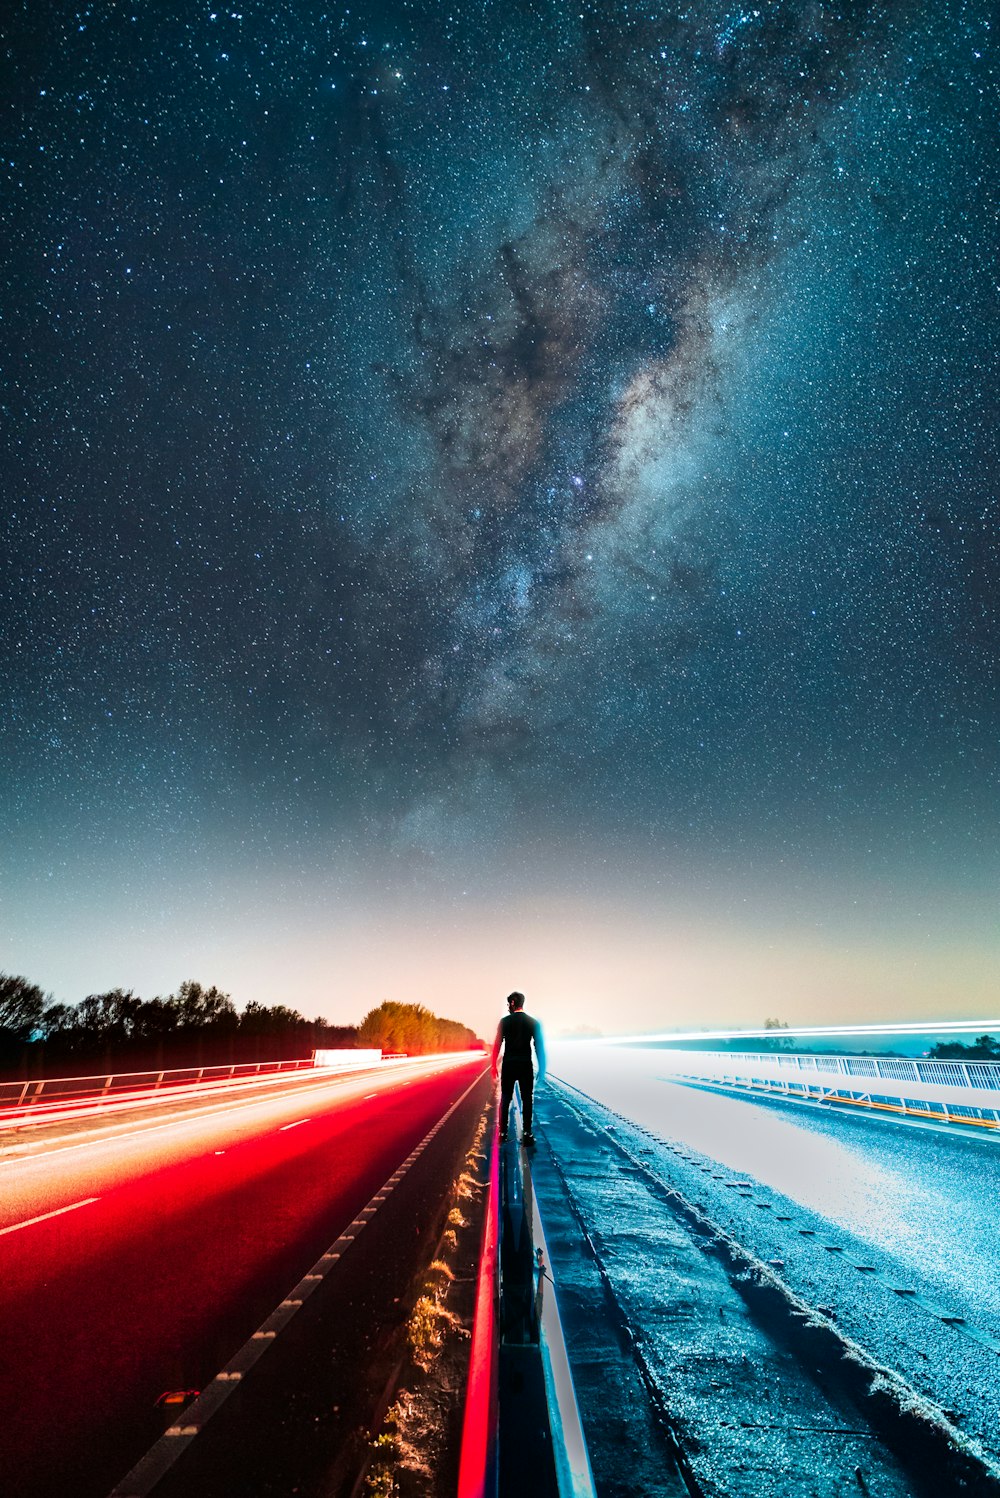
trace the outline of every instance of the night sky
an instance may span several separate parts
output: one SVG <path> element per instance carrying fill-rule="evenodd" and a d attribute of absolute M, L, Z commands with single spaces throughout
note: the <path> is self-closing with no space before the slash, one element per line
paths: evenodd
<path fill-rule="evenodd" d="M 3 589 L 0 667 L 0 967 L 27 974 L 67 1002 L 120 983 L 151 997 L 192 976 L 250 998 L 351 1020 L 382 998 L 412 999 L 484 1028 L 513 985 L 557 1028 L 972 1015 L 1000 1010 L 997 355 L 1000 350 L 997 35 L 986 0 L 883 3 L 432 3 L 63 6 L 31 0 L 3 25 Z"/>

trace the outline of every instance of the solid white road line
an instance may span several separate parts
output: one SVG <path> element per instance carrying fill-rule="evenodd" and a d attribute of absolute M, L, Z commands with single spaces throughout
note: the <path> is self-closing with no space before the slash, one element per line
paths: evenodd
<path fill-rule="evenodd" d="M 40 1215 L 16 1224 L 0 1229 L 0 1237 L 75 1210 L 98 1201 L 101 1198 L 95 1197 L 82 1200 L 72 1204 Z"/>

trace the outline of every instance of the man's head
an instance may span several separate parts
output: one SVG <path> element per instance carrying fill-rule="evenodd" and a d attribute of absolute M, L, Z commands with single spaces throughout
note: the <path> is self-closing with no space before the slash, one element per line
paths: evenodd
<path fill-rule="evenodd" d="M 507 1000 L 508 1007 L 511 1012 L 519 1011 L 523 1009 L 525 1001 L 524 993 L 515 991 L 508 995 Z"/>

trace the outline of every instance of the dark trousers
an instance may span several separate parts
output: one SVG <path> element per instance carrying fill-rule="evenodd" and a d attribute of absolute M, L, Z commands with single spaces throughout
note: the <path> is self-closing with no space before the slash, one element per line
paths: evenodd
<path fill-rule="evenodd" d="M 533 1088 L 534 1076 L 533 1069 L 530 1062 L 525 1066 L 509 1067 L 505 1065 L 501 1066 L 500 1129 L 504 1134 L 508 1131 L 509 1110 L 515 1084 L 519 1087 L 522 1108 L 524 1133 L 530 1133 L 532 1125 Z"/>

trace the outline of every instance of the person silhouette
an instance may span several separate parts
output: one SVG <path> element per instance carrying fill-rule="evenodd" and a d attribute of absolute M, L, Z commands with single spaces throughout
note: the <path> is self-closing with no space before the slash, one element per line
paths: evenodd
<path fill-rule="evenodd" d="M 491 1066 L 494 1083 L 498 1074 L 498 1058 L 503 1048 L 503 1060 L 499 1069 L 500 1083 L 500 1140 L 505 1141 L 508 1135 L 510 1105 L 515 1085 L 519 1088 L 524 1128 L 522 1144 L 533 1147 L 535 1140 L 532 1132 L 534 1072 L 531 1049 L 533 1043 L 538 1065 L 538 1081 L 544 1080 L 546 1066 L 542 1028 L 538 1020 L 524 1012 L 524 995 L 516 990 L 507 997 L 508 1014 L 500 1020 L 492 1050 Z"/>

